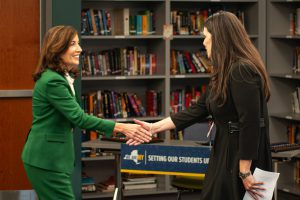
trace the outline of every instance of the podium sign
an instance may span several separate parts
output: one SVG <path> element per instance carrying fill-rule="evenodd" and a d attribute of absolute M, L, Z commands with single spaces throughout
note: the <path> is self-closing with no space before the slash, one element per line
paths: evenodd
<path fill-rule="evenodd" d="M 210 152 L 210 148 L 203 146 L 196 147 L 176 146 L 149 145 L 129 146 L 125 144 L 121 144 L 121 172 L 145 173 L 152 174 L 184 175 L 197 176 L 203 176 L 207 168 L 209 160 Z"/>

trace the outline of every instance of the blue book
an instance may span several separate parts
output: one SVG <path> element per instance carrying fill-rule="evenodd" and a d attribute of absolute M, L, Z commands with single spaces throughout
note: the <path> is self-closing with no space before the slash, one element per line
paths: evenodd
<path fill-rule="evenodd" d="M 88 11 L 87 9 L 86 13 L 88 20 L 88 26 L 90 31 L 90 35 L 94 35 L 94 32 L 92 26 L 92 21 L 90 13 L 89 9 Z"/>
<path fill-rule="evenodd" d="M 104 9 L 101 10 L 102 16 L 103 25 L 104 31 L 104 35 L 108 35 L 108 31 L 107 22 L 106 13 Z"/>
<path fill-rule="evenodd" d="M 137 35 L 141 35 L 142 33 L 142 15 L 136 15 L 136 28 L 137 32 L 136 33 Z"/>

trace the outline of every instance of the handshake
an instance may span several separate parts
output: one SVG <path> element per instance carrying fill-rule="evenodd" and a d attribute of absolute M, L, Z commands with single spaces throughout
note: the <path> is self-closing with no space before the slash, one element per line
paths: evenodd
<path fill-rule="evenodd" d="M 153 124 L 151 123 L 146 122 L 134 119 L 134 123 L 136 124 L 118 123 L 116 123 L 114 131 L 116 132 L 120 132 L 124 134 L 126 136 L 127 140 L 126 144 L 131 145 L 138 145 L 142 143 L 151 141 L 152 139 L 153 134 L 155 133 L 153 130 Z"/>

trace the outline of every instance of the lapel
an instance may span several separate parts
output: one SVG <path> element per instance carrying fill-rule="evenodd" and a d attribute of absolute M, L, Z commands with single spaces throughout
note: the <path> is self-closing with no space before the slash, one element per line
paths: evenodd
<path fill-rule="evenodd" d="M 79 99 L 78 93 L 79 94 L 78 92 L 77 92 L 75 87 L 74 86 L 75 96 L 73 93 L 68 81 L 65 76 L 60 75 L 56 72 L 53 71 L 49 69 L 45 70 L 48 71 L 47 74 L 50 73 L 54 73 L 58 75 L 63 77 L 64 80 L 67 84 L 68 89 L 72 97 L 75 98 L 78 103 L 80 102 Z"/>

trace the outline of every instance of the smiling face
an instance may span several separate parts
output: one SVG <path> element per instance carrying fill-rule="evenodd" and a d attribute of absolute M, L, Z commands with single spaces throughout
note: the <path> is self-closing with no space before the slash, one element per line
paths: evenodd
<path fill-rule="evenodd" d="M 204 35 L 204 39 L 203 44 L 207 52 L 208 59 L 209 58 L 211 58 L 211 54 L 212 42 L 212 36 L 208 31 L 206 27 L 204 27 L 203 33 Z"/>
<path fill-rule="evenodd" d="M 66 52 L 60 56 L 63 62 L 66 66 L 71 67 L 78 66 L 80 61 L 80 54 L 82 51 L 82 50 L 79 44 L 79 39 L 77 33 L 73 39 L 72 39 Z"/>

